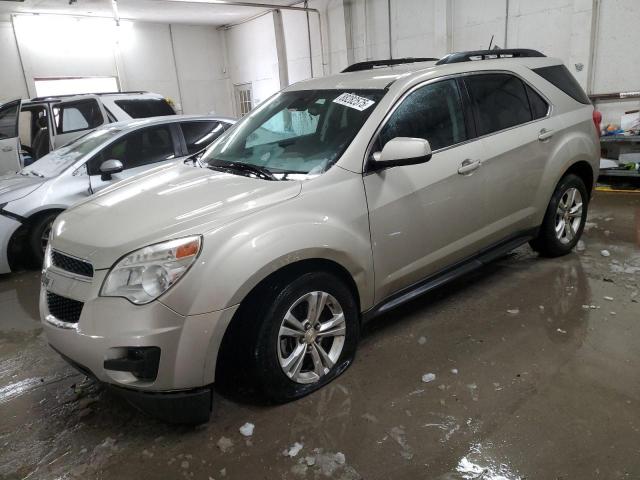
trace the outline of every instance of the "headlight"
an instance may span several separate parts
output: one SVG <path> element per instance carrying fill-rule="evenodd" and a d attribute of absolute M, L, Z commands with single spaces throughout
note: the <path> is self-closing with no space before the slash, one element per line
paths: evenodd
<path fill-rule="evenodd" d="M 192 236 L 148 246 L 128 254 L 112 267 L 105 280 L 100 293 L 104 297 L 123 297 L 138 305 L 149 303 L 157 298 L 174 285 L 188 270 L 195 261 L 201 249 L 202 241 L 201 236 Z"/>

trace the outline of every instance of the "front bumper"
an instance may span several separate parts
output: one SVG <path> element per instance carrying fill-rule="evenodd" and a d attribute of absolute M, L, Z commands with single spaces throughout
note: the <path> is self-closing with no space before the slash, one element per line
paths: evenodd
<path fill-rule="evenodd" d="M 217 354 L 225 331 L 237 307 L 199 315 L 180 315 L 159 301 L 155 301 L 147 305 L 137 306 L 122 298 L 106 298 L 97 296 L 107 271 L 98 270 L 90 282 L 69 277 L 67 273 L 51 268 L 45 273 L 40 295 L 40 313 L 46 336 L 51 346 L 71 362 L 86 370 L 102 382 L 128 390 L 151 393 L 189 391 L 207 386 L 214 382 Z M 121 358 L 125 350 L 133 347 L 157 347 L 161 351 L 155 379 L 140 378 L 129 372 L 105 369 L 105 361 Z M 47 292 L 83 303 L 78 323 L 62 322 L 55 318 L 48 309 Z"/>
<path fill-rule="evenodd" d="M 0 214 L 0 274 L 6 273 L 10 273 L 11 271 L 8 259 L 8 252 L 10 239 L 22 224 L 17 220 Z"/>

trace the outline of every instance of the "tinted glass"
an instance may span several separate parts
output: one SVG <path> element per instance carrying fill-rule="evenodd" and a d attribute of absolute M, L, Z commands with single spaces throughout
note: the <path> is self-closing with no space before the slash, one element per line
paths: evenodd
<path fill-rule="evenodd" d="M 321 174 L 337 161 L 359 131 L 385 92 L 380 90 L 301 90 L 280 93 L 254 109 L 231 129 L 217 140 L 206 152 L 201 162 L 208 163 L 213 168 L 222 168 L 231 163 L 242 163 L 268 170 L 278 180 L 302 179 Z M 230 165 L 234 172 L 244 173 Z"/>
<path fill-rule="evenodd" d="M 224 131 L 224 126 L 222 123 L 214 121 L 193 121 L 191 122 L 185 122 L 180 124 L 186 143 L 188 153 L 191 154 L 201 151 L 205 148 L 221 135 Z"/>
<path fill-rule="evenodd" d="M 115 100 L 115 104 L 128 114 L 132 118 L 144 118 L 156 116 L 174 115 L 175 111 L 164 98 L 151 99 L 147 98 L 148 99 L 137 99 Z"/>
<path fill-rule="evenodd" d="M 449 80 L 428 85 L 417 90 L 410 94 L 395 111 L 382 129 L 378 140 L 380 149 L 389 141 L 397 137 L 409 137 L 420 138 L 428 140 L 433 151 L 442 148 L 467 140 L 467 136 L 462 108 L 460 95 L 455 81 Z"/>
<path fill-rule="evenodd" d="M 555 66 L 543 67 L 532 70 L 545 79 L 580 103 L 587 104 L 591 103 L 588 97 L 578 82 L 564 65 L 557 65 Z"/>
<path fill-rule="evenodd" d="M 525 85 L 533 117 L 533 119 L 537 119 L 546 116 L 549 106 L 547 103 L 537 92 L 527 85 Z"/>
<path fill-rule="evenodd" d="M 71 166 L 82 157 L 101 145 L 107 142 L 122 131 L 116 128 L 105 128 L 92 131 L 49 153 L 29 166 L 22 170 L 27 174 L 33 171 L 40 175 L 47 177 L 53 177 L 58 175 Z"/>
<path fill-rule="evenodd" d="M 17 127 L 18 124 L 17 119 L 19 105 L 19 101 L 5 106 L 0 111 L 0 139 L 14 138 L 18 136 Z"/>
<path fill-rule="evenodd" d="M 103 123 L 103 117 L 97 101 L 92 99 L 74 102 L 54 105 L 53 110 L 55 127 L 58 134 L 96 128 Z"/>
<path fill-rule="evenodd" d="M 523 82 L 515 76 L 507 74 L 480 74 L 476 75 L 469 75 L 465 79 L 476 113 L 478 135 L 483 135 L 515 126 L 533 120 L 528 99 Z"/>
<path fill-rule="evenodd" d="M 124 136 L 107 147 L 97 155 L 89 162 L 88 169 L 90 175 L 99 174 L 99 167 L 102 162 L 112 159 L 121 161 L 125 170 L 168 160 L 175 158 L 175 152 L 169 125 L 163 125 L 134 131 Z"/>

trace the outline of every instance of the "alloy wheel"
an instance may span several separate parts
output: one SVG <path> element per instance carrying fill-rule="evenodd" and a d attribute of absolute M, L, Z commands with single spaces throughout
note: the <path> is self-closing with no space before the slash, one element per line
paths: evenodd
<path fill-rule="evenodd" d="M 559 201 L 556 213 L 555 230 L 557 239 L 564 245 L 571 243 L 574 239 L 580 226 L 582 220 L 583 210 L 583 200 L 580 192 L 576 187 L 571 187 L 564 192 Z"/>
<path fill-rule="evenodd" d="M 317 382 L 331 370 L 338 360 L 344 347 L 346 331 L 346 322 L 344 312 L 338 301 L 329 292 L 315 291 L 306 294 L 301 297 L 290 307 L 282 320 L 278 335 L 278 342 L 277 349 L 280 366 L 287 377 L 296 383 L 307 384 Z"/>

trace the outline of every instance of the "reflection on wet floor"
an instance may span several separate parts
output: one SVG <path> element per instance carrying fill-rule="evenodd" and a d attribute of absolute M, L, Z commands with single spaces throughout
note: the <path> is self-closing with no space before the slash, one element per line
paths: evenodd
<path fill-rule="evenodd" d="M 356 362 L 335 383 L 297 402 L 276 406 L 241 403 L 216 395 L 213 420 L 195 429 L 162 424 L 143 415 L 67 366 L 46 344 L 37 319 L 38 272 L 25 272 L 0 278 L 0 478 L 118 478 L 220 478 L 453 479 L 513 480 L 531 478 L 640 478 L 640 384 L 637 373 L 640 366 L 640 195 L 599 194 L 593 204 L 583 241 L 575 253 L 560 259 L 540 259 L 526 246 L 481 271 L 386 315 L 365 329 Z M 248 421 L 256 426 L 250 437 L 239 430 Z"/>

